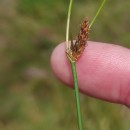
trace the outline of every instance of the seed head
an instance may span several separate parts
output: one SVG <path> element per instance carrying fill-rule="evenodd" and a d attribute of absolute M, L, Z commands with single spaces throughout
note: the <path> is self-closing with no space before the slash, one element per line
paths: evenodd
<path fill-rule="evenodd" d="M 72 39 L 71 38 L 71 43 L 70 48 L 67 53 L 72 60 L 75 61 L 81 56 L 84 50 L 86 45 L 87 45 L 88 33 L 89 29 L 88 20 L 87 18 L 81 23 L 80 30 L 76 39 L 75 43 L 74 44 Z"/>

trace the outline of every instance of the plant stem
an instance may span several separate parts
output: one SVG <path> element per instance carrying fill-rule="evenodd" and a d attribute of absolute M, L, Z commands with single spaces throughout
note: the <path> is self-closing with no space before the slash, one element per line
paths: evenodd
<path fill-rule="evenodd" d="M 71 62 L 72 71 L 73 77 L 74 89 L 75 93 L 76 107 L 77 112 L 78 124 L 78 130 L 82 130 L 82 120 L 81 116 L 80 103 L 79 90 L 78 86 L 78 82 L 76 68 L 76 63 L 75 62 Z"/>
<path fill-rule="evenodd" d="M 95 21 L 100 12 L 106 1 L 107 0 L 103 0 L 97 12 L 96 13 L 96 14 L 92 20 L 89 26 L 89 30 Z"/>
<path fill-rule="evenodd" d="M 76 62 L 74 61 L 67 55 L 68 58 L 70 62 L 72 71 L 73 79 L 75 93 L 76 107 L 77 114 L 78 126 L 78 130 L 82 130 L 82 120 L 81 115 L 80 104 L 80 100 L 79 91 L 78 82 L 76 68 Z M 68 11 L 67 23 L 66 28 L 66 52 L 70 49 L 69 42 L 69 36 L 70 20 L 71 10 L 72 8 L 73 0 L 70 0 Z M 103 1 L 100 6 L 95 16 L 89 26 L 90 29 L 91 27 L 99 14 L 106 0 L 103 0 Z"/>
<path fill-rule="evenodd" d="M 78 81 L 77 77 L 76 66 L 75 61 L 72 61 L 71 58 L 68 57 L 69 60 L 71 65 L 73 78 L 74 86 L 75 93 L 76 107 L 77 114 L 78 126 L 78 130 L 82 130 L 82 122 L 81 118 L 80 103 L 79 94 Z M 67 22 L 66 31 L 66 51 L 70 48 L 69 43 L 69 33 L 70 19 L 71 12 L 73 0 L 70 0 L 68 12 Z"/>
<path fill-rule="evenodd" d="M 72 8 L 73 0 L 70 0 L 68 11 L 67 21 L 66 30 L 66 50 L 69 49 L 69 35 L 70 21 L 71 10 Z"/>

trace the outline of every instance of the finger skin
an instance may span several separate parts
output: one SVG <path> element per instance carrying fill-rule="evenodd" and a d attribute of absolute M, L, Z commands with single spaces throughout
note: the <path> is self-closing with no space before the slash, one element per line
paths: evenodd
<path fill-rule="evenodd" d="M 80 91 L 87 95 L 101 99 L 108 101 L 122 104 L 126 105 L 130 108 L 130 50 L 126 48 L 116 45 L 109 44 L 96 42 L 88 41 L 88 46 L 86 46 L 85 50 L 82 55 L 78 60 L 76 63 L 78 79 L 78 83 L 79 85 Z M 69 86 L 73 86 L 73 82 L 71 70 L 69 61 L 66 57 L 65 50 L 65 43 L 61 43 L 63 44 L 58 45 L 54 50 L 51 57 L 51 63 L 52 69 L 55 75 L 63 82 L 69 85 Z"/>

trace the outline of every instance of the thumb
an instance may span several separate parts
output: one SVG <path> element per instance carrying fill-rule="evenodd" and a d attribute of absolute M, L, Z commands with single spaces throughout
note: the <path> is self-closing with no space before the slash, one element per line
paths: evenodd
<path fill-rule="evenodd" d="M 108 101 L 128 105 L 126 106 L 130 107 L 130 50 L 126 48 L 119 46 L 110 44 L 94 42 L 88 41 L 88 45 L 85 50 L 83 54 L 76 63 L 78 79 L 79 88 L 81 92 L 87 95 L 101 99 Z M 58 45 L 54 50 L 51 57 L 51 63 L 54 73 L 61 81 L 70 86 L 73 86 L 73 82 L 72 75 L 70 65 L 66 57 L 65 50 L 65 43 L 61 43 L 63 44 Z"/>

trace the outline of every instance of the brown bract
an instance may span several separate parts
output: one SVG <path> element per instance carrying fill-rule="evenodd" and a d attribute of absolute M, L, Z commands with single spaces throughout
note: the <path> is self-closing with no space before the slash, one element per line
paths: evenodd
<path fill-rule="evenodd" d="M 76 61 L 82 54 L 84 50 L 86 45 L 87 45 L 88 33 L 89 29 L 88 20 L 87 18 L 81 23 L 80 30 L 76 39 L 75 44 L 71 38 L 71 44 L 69 50 L 68 48 L 67 54 L 72 61 Z"/>

